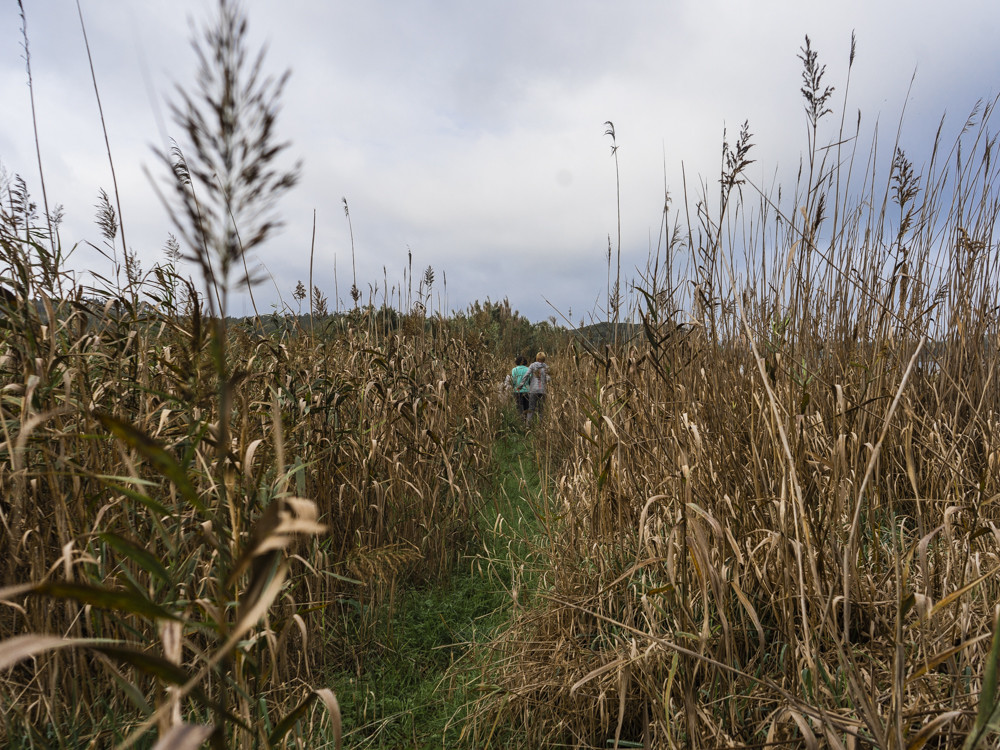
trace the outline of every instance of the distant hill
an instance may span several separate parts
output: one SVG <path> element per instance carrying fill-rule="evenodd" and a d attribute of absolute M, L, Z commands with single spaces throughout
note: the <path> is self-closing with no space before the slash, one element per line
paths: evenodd
<path fill-rule="evenodd" d="M 641 324 L 629 322 L 621 322 L 616 324 L 607 322 L 600 322 L 573 330 L 570 334 L 583 339 L 593 347 L 600 347 L 614 342 L 617 326 L 617 342 L 621 344 L 630 342 L 633 338 L 643 336 L 643 328 Z"/>

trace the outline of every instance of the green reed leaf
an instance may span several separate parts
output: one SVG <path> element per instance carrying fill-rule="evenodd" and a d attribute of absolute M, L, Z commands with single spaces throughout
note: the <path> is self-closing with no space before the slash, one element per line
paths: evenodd
<path fill-rule="evenodd" d="M 87 604 L 111 611 L 123 611 L 153 619 L 164 619 L 181 621 L 181 619 L 138 593 L 99 587 L 86 584 L 53 582 L 47 582 L 34 587 L 31 593 Z"/>
<path fill-rule="evenodd" d="M 277 745 L 291 729 L 297 721 L 303 717 L 312 703 L 316 701 L 317 695 L 315 692 L 310 692 L 308 696 L 302 701 L 290 712 L 280 720 L 268 738 L 268 743 L 272 746 Z"/>
<path fill-rule="evenodd" d="M 333 692 L 326 688 L 312 691 L 304 700 L 283 718 L 279 722 L 268 738 L 268 742 L 272 747 L 278 745 L 295 724 L 303 717 L 310 706 L 318 698 L 324 703 L 333 723 L 333 727 L 335 742 L 335 747 L 339 750 L 341 746 L 341 734 L 342 726 L 339 704 Z"/>
<path fill-rule="evenodd" d="M 108 532 L 99 534 L 98 537 L 121 554 L 166 584 L 171 584 L 171 578 L 166 569 L 152 553 L 128 539 L 116 534 Z"/>
<path fill-rule="evenodd" d="M 117 645 L 99 645 L 94 648 L 107 656 L 130 665 L 147 675 L 155 677 L 163 682 L 175 685 L 185 685 L 192 676 L 180 666 L 164 658 L 151 653 Z M 204 695 L 195 690 L 190 693 L 204 703 Z"/>
<path fill-rule="evenodd" d="M 119 484 L 119 482 L 126 483 L 126 482 L 137 483 L 135 479 L 128 477 L 111 477 L 99 476 L 98 478 L 105 482 L 107 487 L 141 504 L 151 510 L 159 516 L 168 516 L 172 515 L 171 511 L 161 504 L 144 493 L 131 489 L 123 484 Z M 140 480 L 142 484 L 151 484 L 144 481 Z"/>
<path fill-rule="evenodd" d="M 1000 698 L 997 694 L 998 670 L 1000 666 L 1000 618 L 997 617 L 991 649 L 984 668 L 983 681 L 979 699 L 979 707 L 974 725 L 963 746 L 963 750 L 974 750 L 989 734 L 1000 730 Z"/>
<path fill-rule="evenodd" d="M 152 438 L 131 424 L 107 414 L 99 413 L 95 417 L 112 435 L 136 450 L 148 460 L 159 473 L 171 481 L 186 500 L 202 512 L 206 512 L 207 508 L 198 496 L 197 492 L 186 472 L 173 456 Z"/>

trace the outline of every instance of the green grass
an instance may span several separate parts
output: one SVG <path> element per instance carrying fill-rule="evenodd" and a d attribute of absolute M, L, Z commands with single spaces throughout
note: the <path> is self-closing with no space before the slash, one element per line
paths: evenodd
<path fill-rule="evenodd" d="M 456 741 L 461 729 L 461 716 L 468 689 L 460 664 L 469 644 L 492 630 L 503 616 L 505 592 L 477 573 L 459 569 L 445 583 L 409 591 L 397 603 L 396 611 L 378 625 L 378 643 L 365 658 L 361 676 L 343 672 L 335 677 L 335 689 L 340 701 L 348 746 L 369 747 L 431 747 Z"/>
<path fill-rule="evenodd" d="M 478 524 L 479 535 L 466 554 L 450 572 L 449 578 L 397 593 L 395 610 L 378 622 L 375 638 L 358 660 L 360 671 L 340 671 L 330 677 L 341 706 L 346 746 L 366 748 L 431 747 L 459 747 L 467 706 L 473 698 L 479 671 L 471 659 L 470 646 L 486 641 L 509 616 L 511 564 L 527 555 L 526 540 L 537 530 L 537 514 L 531 509 L 540 493 L 540 480 L 530 436 L 513 415 L 507 417 L 494 442 L 493 471 L 487 481 Z"/>

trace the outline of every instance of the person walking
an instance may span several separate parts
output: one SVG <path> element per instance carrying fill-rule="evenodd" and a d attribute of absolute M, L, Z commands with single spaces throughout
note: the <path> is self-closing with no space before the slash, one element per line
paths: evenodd
<path fill-rule="evenodd" d="M 519 416 L 524 419 L 528 410 L 529 400 L 528 368 L 526 358 L 522 356 L 517 356 L 515 360 L 515 366 L 508 375 L 505 381 L 505 386 L 512 391 L 514 401 Z"/>
<path fill-rule="evenodd" d="M 530 423 L 535 414 L 540 414 L 544 408 L 547 386 L 551 379 L 549 375 L 549 369 L 546 363 L 546 355 L 544 351 L 538 351 L 535 360 L 528 368 L 528 409 L 526 417 L 526 421 Z"/>

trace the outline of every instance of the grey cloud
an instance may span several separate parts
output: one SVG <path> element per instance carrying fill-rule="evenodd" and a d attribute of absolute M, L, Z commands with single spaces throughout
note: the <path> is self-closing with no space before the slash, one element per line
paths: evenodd
<path fill-rule="evenodd" d="M 400 284 L 408 246 L 417 266 L 448 274 L 450 306 L 461 309 L 477 298 L 504 298 L 533 318 L 553 314 L 545 299 L 577 318 L 605 293 L 607 236 L 617 234 L 615 173 L 602 122 L 613 119 L 619 133 L 624 269 L 643 265 L 649 247 L 656 245 L 665 178 L 677 208 L 682 200 L 682 163 L 691 193 L 716 179 L 724 126 L 732 139 L 745 118 L 755 135 L 753 180 L 767 186 L 776 174 L 788 193 L 806 143 L 797 55 L 807 32 L 826 66 L 838 114 L 824 122 L 821 143 L 835 139 L 846 82 L 851 30 L 857 31 L 858 53 L 851 79 L 846 118 L 851 131 L 859 108 L 865 144 L 877 120 L 886 154 L 905 103 L 903 143 L 915 165 L 924 161 L 942 113 L 948 111 L 947 133 L 955 134 L 978 98 L 995 96 L 1000 54 L 989 33 L 1000 26 L 1000 5 L 954 0 L 946 10 L 927 2 L 845 0 L 834 5 L 767 0 L 739 4 L 720 0 L 539 2 L 535 0 L 330 3 L 248 1 L 253 42 L 268 44 L 268 70 L 293 70 L 278 125 L 304 163 L 303 181 L 279 207 L 288 225 L 259 255 L 286 299 L 297 280 L 307 278 L 314 208 L 317 215 L 316 276 L 332 298 L 334 260 L 342 298 L 350 282 L 350 244 L 340 199 L 347 195 L 355 224 L 360 279 Z M 193 0 L 115 4 L 82 2 L 118 175 L 126 226 L 146 268 L 159 259 L 169 225 L 142 168 L 159 173 L 149 144 L 163 145 L 173 132 L 163 103 L 174 84 L 193 80 L 188 18 L 208 18 L 211 5 Z M 98 188 L 112 188 L 77 16 L 26 1 L 49 198 L 67 205 L 66 241 L 93 239 L 92 208 Z M 15 3 L 0 5 L 0 96 L 10 105 L 0 125 L 0 164 L 25 175 L 36 194 L 38 181 Z M 269 280 L 257 295 L 263 309 L 280 303 Z"/>

